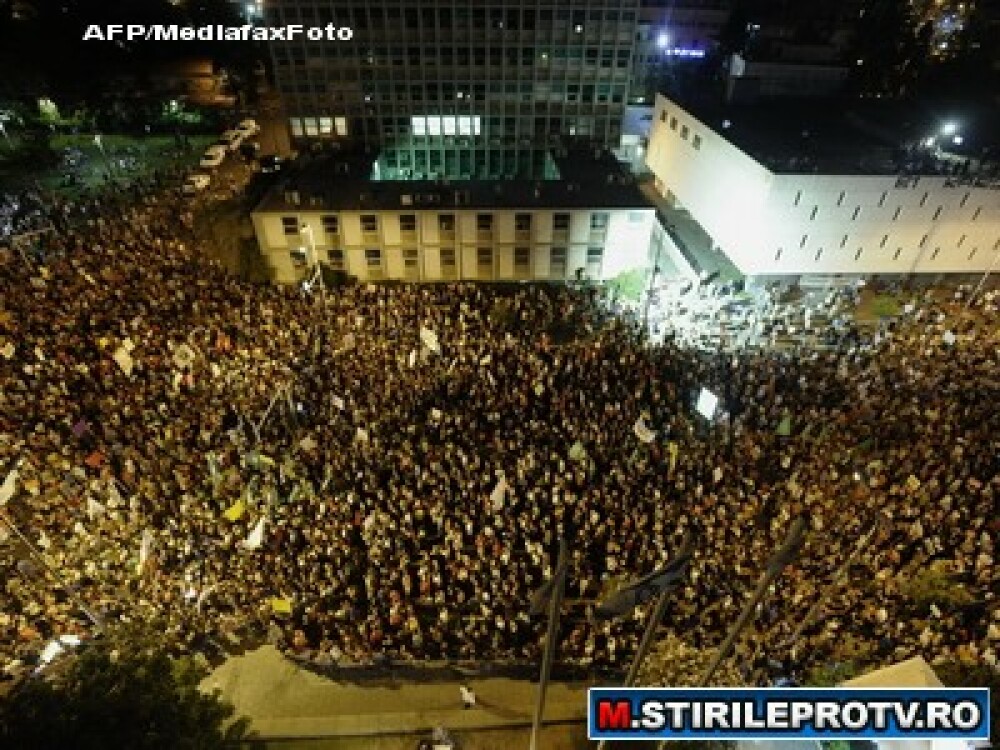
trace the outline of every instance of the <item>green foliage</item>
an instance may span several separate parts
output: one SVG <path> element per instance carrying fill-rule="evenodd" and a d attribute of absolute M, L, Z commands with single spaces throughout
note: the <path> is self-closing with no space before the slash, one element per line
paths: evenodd
<path fill-rule="evenodd" d="M 933 665 L 933 669 L 943 683 L 949 687 L 985 687 L 990 689 L 990 736 L 994 744 L 1000 736 L 1000 673 L 984 663 L 969 664 L 956 661 L 951 661 Z"/>
<path fill-rule="evenodd" d="M 858 675 L 862 670 L 861 665 L 853 661 L 836 661 L 814 667 L 807 675 L 805 682 L 808 687 L 833 687 Z"/>
<path fill-rule="evenodd" d="M 8 750 L 35 748 L 73 748 L 77 750 L 104 750 L 108 748 L 132 748 L 140 750 L 206 750 L 227 747 L 245 736 L 246 722 L 242 719 L 225 726 L 235 711 L 215 695 L 206 695 L 197 689 L 204 671 L 190 659 L 174 660 L 153 643 L 153 637 L 134 633 L 119 633 L 104 640 L 80 647 L 76 652 L 51 664 L 44 679 L 30 679 L 0 704 L 0 746 Z"/>
<path fill-rule="evenodd" d="M 620 298 L 634 302 L 640 301 L 643 295 L 647 290 L 649 285 L 648 270 L 644 269 L 634 269 L 622 273 L 612 279 L 609 283 L 617 292 L 617 294 Z"/>
<path fill-rule="evenodd" d="M 920 569 L 904 582 L 902 589 L 903 594 L 920 606 L 928 607 L 932 604 L 947 606 L 959 606 L 971 603 L 974 597 L 954 578 L 945 561 L 936 561 L 930 565 Z"/>
<path fill-rule="evenodd" d="M 879 317 L 895 317 L 899 315 L 901 307 L 897 299 L 890 295 L 881 295 L 874 299 L 872 306 L 873 312 Z"/>

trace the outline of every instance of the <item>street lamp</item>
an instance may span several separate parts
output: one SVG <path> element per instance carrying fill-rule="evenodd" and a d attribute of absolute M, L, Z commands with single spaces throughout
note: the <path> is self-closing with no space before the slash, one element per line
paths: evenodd
<path fill-rule="evenodd" d="M 956 133 L 958 128 L 957 124 L 953 121 L 948 121 L 943 124 L 941 130 L 941 134 L 947 136 L 951 136 Z"/>

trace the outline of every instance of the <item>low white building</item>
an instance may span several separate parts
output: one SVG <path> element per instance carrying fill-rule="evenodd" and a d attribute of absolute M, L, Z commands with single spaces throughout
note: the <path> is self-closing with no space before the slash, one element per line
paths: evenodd
<path fill-rule="evenodd" d="M 657 189 L 673 205 L 685 209 L 743 273 L 752 276 L 819 274 L 844 274 L 983 273 L 1000 259 L 1000 179 L 974 160 L 948 160 L 935 146 L 905 149 L 905 142 L 919 143 L 928 126 L 884 109 L 887 105 L 873 102 L 831 107 L 816 103 L 774 104 L 750 107 L 728 106 L 697 116 L 666 97 L 657 96 L 646 162 L 655 176 Z M 939 134 L 940 123 L 933 124 L 935 134 Z"/>
<path fill-rule="evenodd" d="M 653 240 L 660 238 L 655 210 L 609 156 L 567 153 L 558 163 L 563 179 L 534 181 L 381 182 L 369 179 L 371 160 L 317 160 L 299 169 L 267 194 L 252 214 L 258 243 L 276 281 L 291 284 L 305 278 L 314 259 L 363 281 L 391 279 L 414 281 L 472 280 L 480 281 L 606 279 L 651 265 Z"/>

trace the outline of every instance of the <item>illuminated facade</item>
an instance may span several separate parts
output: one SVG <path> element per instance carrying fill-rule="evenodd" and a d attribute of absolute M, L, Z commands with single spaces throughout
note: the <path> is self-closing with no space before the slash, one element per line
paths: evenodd
<path fill-rule="evenodd" d="M 368 159 L 331 157 L 314 160 L 269 193 L 252 214 L 259 245 L 276 281 L 289 284 L 305 279 L 316 261 L 365 281 L 392 279 L 415 281 L 469 280 L 473 281 L 607 279 L 647 266 L 663 238 L 654 210 L 631 177 L 620 170 L 611 157 L 594 158 L 592 152 L 569 152 L 551 165 L 560 172 L 560 180 L 512 180 L 455 182 L 449 185 L 425 181 L 374 181 L 368 178 L 372 164 Z"/>
<path fill-rule="evenodd" d="M 799 110 L 800 117 L 790 110 L 732 108 L 698 116 L 661 95 L 656 101 L 647 159 L 658 189 L 670 202 L 687 210 L 713 241 L 745 275 L 760 276 L 807 274 L 848 274 L 981 273 L 997 265 L 1000 255 L 1000 181 L 994 176 L 967 172 L 963 160 L 932 148 L 886 143 L 880 133 L 873 135 L 861 112 L 816 112 L 813 103 Z M 847 133 L 852 124 L 860 125 L 857 136 Z M 763 123 L 758 115 L 770 110 L 771 117 Z M 905 151 L 905 162 L 893 157 Z"/>
<path fill-rule="evenodd" d="M 272 0 L 266 4 L 267 23 L 348 27 L 354 32 L 350 41 L 298 41 L 272 43 L 275 79 L 285 101 L 293 141 L 358 145 L 380 153 L 378 164 L 382 179 L 486 179 L 519 176 L 546 178 L 545 148 L 578 144 L 612 148 L 618 145 L 632 66 L 639 0 L 508 0 L 481 4 L 442 0 Z"/>

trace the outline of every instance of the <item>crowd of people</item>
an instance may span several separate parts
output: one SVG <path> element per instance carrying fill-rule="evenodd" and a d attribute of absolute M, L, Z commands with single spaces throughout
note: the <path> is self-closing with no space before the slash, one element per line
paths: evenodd
<path fill-rule="evenodd" d="M 0 249 L 0 478 L 12 492 L 0 528 L 0 665 L 9 677 L 35 668 L 43 644 L 66 634 L 89 638 L 117 623 L 149 622 L 175 653 L 222 651 L 251 632 L 262 633 L 292 656 L 321 665 L 397 660 L 538 660 L 545 620 L 528 614 L 532 593 L 553 574 L 561 538 L 571 551 L 557 659 L 584 665 L 626 665 L 638 642 L 649 607 L 604 622 L 591 618 L 591 607 L 614 586 L 668 562 L 687 531 L 697 535 L 692 566 L 669 606 L 664 624 L 687 649 L 718 646 L 794 518 L 806 514 L 810 526 L 803 549 L 771 591 L 736 651 L 748 682 L 796 676 L 837 656 L 849 637 L 874 664 L 915 655 L 996 665 L 1000 636 L 996 558 L 1000 397 L 996 297 L 918 299 L 900 320 L 859 344 L 834 351 L 704 353 L 667 339 L 651 344 L 635 316 L 614 313 L 598 290 L 539 285 L 356 285 L 326 290 L 249 285 L 202 258 L 185 197 L 152 187 L 122 203 L 73 208 L 77 220 L 48 235 L 36 263 Z M 907 581 L 931 564 L 945 566 L 950 584 L 964 593 L 962 606 L 938 606 L 908 596 Z M 702 386 L 722 397 L 710 420 L 693 408 Z"/>

